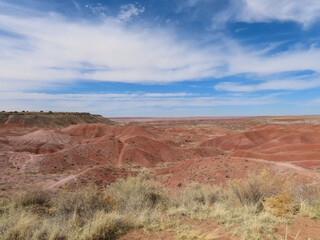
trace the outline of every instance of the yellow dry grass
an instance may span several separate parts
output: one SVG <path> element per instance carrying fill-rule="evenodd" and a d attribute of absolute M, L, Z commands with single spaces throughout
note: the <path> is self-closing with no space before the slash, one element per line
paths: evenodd
<path fill-rule="evenodd" d="M 246 179 L 230 182 L 226 187 L 201 185 L 195 183 L 184 189 L 179 190 L 175 194 L 169 193 L 158 183 L 153 180 L 144 172 L 137 176 L 119 180 L 108 186 L 102 191 L 92 186 L 74 191 L 64 190 L 55 194 L 43 191 L 30 192 L 10 200 L 1 200 L 0 207 L 0 240 L 93 240 L 111 240 L 123 235 L 134 229 L 141 228 L 151 231 L 173 231 L 178 239 L 209 239 L 215 237 L 215 232 L 202 232 L 192 226 L 182 225 L 174 221 L 178 217 L 204 220 L 208 218 L 216 219 L 226 231 L 243 239 L 265 239 L 272 238 L 277 224 L 288 223 L 293 214 L 297 214 L 320 219 L 319 189 L 315 186 L 297 186 L 293 184 L 289 186 L 288 182 L 274 178 L 266 171 L 259 174 L 252 174 Z"/>

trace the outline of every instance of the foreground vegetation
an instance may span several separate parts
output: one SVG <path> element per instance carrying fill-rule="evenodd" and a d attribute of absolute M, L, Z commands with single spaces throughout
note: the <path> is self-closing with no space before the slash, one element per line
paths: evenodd
<path fill-rule="evenodd" d="M 73 192 L 65 190 L 55 193 L 40 191 L 29 192 L 11 199 L 2 199 L 0 205 L 0 239 L 13 240 L 31 239 L 36 240 L 102 240 L 115 239 L 135 229 L 143 229 L 147 231 L 170 231 L 175 233 L 178 239 L 212 239 L 214 233 L 203 234 L 194 229 L 179 224 L 180 218 L 203 219 L 211 218 L 218 221 L 225 230 L 242 239 L 267 239 L 272 238 L 277 224 L 288 223 L 295 214 L 315 218 L 320 218 L 320 187 L 315 185 L 304 185 L 292 184 L 287 181 L 273 178 L 267 170 L 259 174 L 252 174 L 246 180 L 232 181 L 225 187 L 218 187 L 205 186 L 195 183 L 184 189 L 173 192 L 168 192 L 144 172 L 137 176 L 119 180 L 101 191 L 94 187 L 87 187 Z"/>

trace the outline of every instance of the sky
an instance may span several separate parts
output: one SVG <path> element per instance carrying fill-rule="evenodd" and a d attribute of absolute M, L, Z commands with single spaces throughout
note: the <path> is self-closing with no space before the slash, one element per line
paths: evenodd
<path fill-rule="evenodd" d="M 0 0 L 0 111 L 61 111 L 90 112 L 109 117 L 171 117 L 204 116 L 250 116 L 273 115 L 311 115 L 320 113 L 320 0 L 148 0 L 140 1 L 116 0 Z"/>

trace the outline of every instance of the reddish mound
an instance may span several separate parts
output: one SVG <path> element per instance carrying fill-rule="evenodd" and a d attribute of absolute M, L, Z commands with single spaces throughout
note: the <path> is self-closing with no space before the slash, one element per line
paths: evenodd
<path fill-rule="evenodd" d="M 119 133 L 122 129 L 122 127 L 116 127 L 103 124 L 80 124 L 76 125 L 73 125 L 66 128 L 61 131 L 72 136 L 76 136 L 87 139 L 88 138 L 96 138 L 101 137 L 107 135 L 112 135 L 119 134 Z"/>
<path fill-rule="evenodd" d="M 283 136 L 284 132 L 284 131 L 276 129 L 262 129 L 264 130 L 247 131 L 249 132 L 239 133 L 234 135 L 230 135 L 216 138 L 204 141 L 199 144 L 200 147 L 210 147 L 219 148 L 223 150 L 228 150 L 247 149 L 259 146 L 259 145 L 271 140 L 275 138 Z"/>
<path fill-rule="evenodd" d="M 157 134 L 153 132 L 152 132 L 145 127 L 137 126 L 125 126 L 122 130 L 122 131 L 117 137 L 122 139 L 124 140 L 130 137 L 135 136 L 142 136 L 150 138 L 156 138 L 157 136 Z"/>
<path fill-rule="evenodd" d="M 119 165 L 125 163 L 134 163 L 142 166 L 151 167 L 156 165 L 157 163 L 164 162 L 176 161 L 178 156 L 176 155 L 177 150 L 174 143 L 172 144 L 165 142 L 157 141 L 147 137 L 141 136 L 137 136 L 128 138 L 124 141 L 125 145 L 119 157 Z"/>
<path fill-rule="evenodd" d="M 12 179 L 11 171 L 15 173 L 14 177 L 17 182 L 32 178 L 25 173 L 32 172 L 35 179 L 30 180 L 31 184 L 37 178 L 48 178 L 47 182 L 54 183 L 52 179 L 64 179 L 61 184 L 70 181 L 65 177 L 77 175 L 76 186 L 81 185 L 80 176 L 88 176 L 87 181 L 91 180 L 106 183 L 111 179 L 109 175 L 101 175 L 100 170 L 106 167 L 110 170 L 110 175 L 118 170 L 136 167 L 144 167 L 155 168 L 160 181 L 169 186 L 176 186 L 180 183 L 184 184 L 188 182 L 197 181 L 214 184 L 245 176 L 248 171 L 257 171 L 266 166 L 274 168 L 275 173 L 280 174 L 279 170 L 290 173 L 297 173 L 297 178 L 306 181 L 316 179 L 317 170 L 320 160 L 320 125 L 291 125 L 281 124 L 259 125 L 246 119 L 231 119 L 204 119 L 153 121 L 144 121 L 145 126 L 132 125 L 124 126 L 111 126 L 103 124 L 78 124 L 59 130 L 7 126 L 0 129 L 0 169 L 4 179 Z"/>
<path fill-rule="evenodd" d="M 257 171 L 261 171 L 266 165 L 262 163 L 251 161 L 245 161 L 242 159 L 237 158 L 232 158 L 225 156 L 221 155 L 213 158 L 196 158 L 185 161 L 179 162 L 175 164 L 168 165 L 164 168 L 157 171 L 157 173 L 161 182 L 162 183 L 170 187 L 185 186 L 193 182 L 198 182 L 204 184 L 217 184 L 224 183 L 231 179 L 237 179 L 242 178 L 246 176 L 248 172 Z"/>
<path fill-rule="evenodd" d="M 256 127 L 260 130 L 249 131 L 215 138 L 203 141 L 197 146 L 203 147 L 216 148 L 223 150 L 233 151 L 232 156 L 247 158 L 263 159 L 271 161 L 282 161 L 280 162 L 291 161 L 320 160 L 320 132 L 318 126 L 313 127 L 309 126 L 279 126 L 273 125 L 264 127 L 262 126 Z"/>
<path fill-rule="evenodd" d="M 54 130 L 47 130 L 41 129 L 36 131 L 22 136 L 9 138 L 9 144 L 15 147 L 16 150 L 20 151 L 24 151 L 36 153 L 40 153 L 53 152 L 63 149 L 67 145 L 71 143 L 72 139 L 70 136 L 68 136 L 56 133 Z"/>

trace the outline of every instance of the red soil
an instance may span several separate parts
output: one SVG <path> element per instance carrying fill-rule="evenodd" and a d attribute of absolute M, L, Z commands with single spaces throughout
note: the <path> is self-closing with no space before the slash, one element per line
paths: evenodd
<path fill-rule="evenodd" d="M 282 225 L 277 227 L 277 232 L 276 237 L 278 237 L 278 239 L 283 239 L 287 234 L 287 240 L 306 239 L 319 239 L 320 233 L 320 221 L 318 220 L 314 220 L 304 217 L 298 217 L 293 220 L 293 221 L 292 225 L 288 227 L 287 225 Z"/>
<path fill-rule="evenodd" d="M 320 158 L 320 130 L 319 126 L 289 126 L 291 125 L 281 126 L 272 125 L 270 126 L 263 126 L 255 127 L 259 130 L 248 131 L 226 136 L 211 139 L 203 141 L 198 145 L 201 147 L 208 147 L 217 148 L 223 150 L 229 150 L 233 152 L 230 156 L 237 157 L 259 159 L 279 162 L 292 162 L 300 166 L 309 167 L 318 166 Z"/>
<path fill-rule="evenodd" d="M 183 186 L 190 182 L 195 181 L 212 184 L 223 183 L 230 179 L 243 178 L 249 171 L 259 171 L 265 167 L 271 167 L 276 174 L 285 173 L 303 181 L 314 181 L 318 179 L 320 163 L 320 125 L 302 124 L 273 124 L 268 118 L 230 118 L 150 119 L 135 119 L 135 124 L 130 123 L 125 126 L 112 126 L 104 124 L 83 124 L 73 125 L 60 130 L 32 127 L 27 127 L 8 124 L 0 126 L 0 170 L 2 174 L 0 181 L 5 185 L 13 179 L 13 185 L 24 180 L 23 184 L 35 184 L 30 179 L 29 173 L 41 179 L 45 176 L 44 186 L 50 186 L 60 181 L 59 186 L 73 182 L 73 186 L 78 186 L 85 182 L 98 182 L 101 186 L 118 178 L 136 172 L 135 168 L 144 167 L 152 168 L 159 181 L 169 187 Z M 110 169 L 105 173 L 104 168 Z M 14 179 L 11 174 L 16 174 Z"/>

